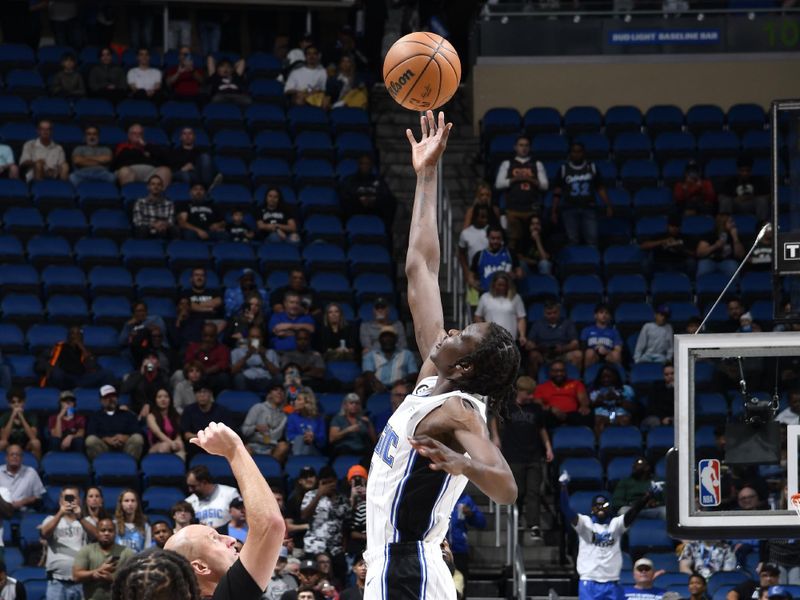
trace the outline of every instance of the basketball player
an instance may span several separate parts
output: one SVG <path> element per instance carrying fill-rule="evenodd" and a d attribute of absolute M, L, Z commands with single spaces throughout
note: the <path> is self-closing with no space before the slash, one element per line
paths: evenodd
<path fill-rule="evenodd" d="M 367 575 L 364 600 L 455 600 L 456 592 L 451 574 L 443 559 L 440 544 L 448 529 L 450 514 L 469 479 L 498 503 L 512 504 L 518 492 L 510 468 L 489 437 L 485 419 L 486 406 L 482 397 L 487 395 L 489 408 L 495 408 L 514 398 L 513 384 L 519 367 L 520 355 L 510 333 L 494 323 L 473 324 L 462 330 L 443 330 L 443 315 L 438 280 L 440 256 L 436 218 L 437 164 L 444 150 L 451 127 L 440 111 L 437 124 L 431 111 L 421 118 L 421 141 L 416 141 L 411 130 L 407 130 L 417 182 L 406 262 L 409 301 L 418 347 L 424 361 L 416 386 L 390 418 L 374 450 L 367 488 Z"/>
<path fill-rule="evenodd" d="M 187 560 L 196 578 L 201 596 L 215 600 L 260 600 L 274 571 L 284 537 L 285 524 L 276 500 L 260 471 L 238 435 L 224 424 L 211 422 L 208 427 L 197 432 L 197 436 L 189 441 L 211 454 L 225 457 L 230 465 L 248 511 L 248 537 L 240 552 L 236 551 L 234 537 L 222 535 L 207 525 L 188 525 L 167 540 L 165 549 L 179 554 Z"/>

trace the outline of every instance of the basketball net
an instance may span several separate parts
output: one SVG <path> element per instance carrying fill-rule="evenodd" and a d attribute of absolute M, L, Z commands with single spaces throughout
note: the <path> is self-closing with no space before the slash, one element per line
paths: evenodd
<path fill-rule="evenodd" d="M 800 518 L 800 493 L 796 493 L 791 495 L 790 500 L 790 504 L 792 508 L 796 511 Z"/>

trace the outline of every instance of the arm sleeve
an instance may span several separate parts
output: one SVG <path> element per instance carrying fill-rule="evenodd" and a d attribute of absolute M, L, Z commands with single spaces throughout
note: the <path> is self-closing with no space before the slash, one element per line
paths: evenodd
<path fill-rule="evenodd" d="M 20 163 L 24 163 L 24 162 L 32 160 L 32 154 L 33 142 L 28 140 L 23 146 L 20 158 Z"/>
<path fill-rule="evenodd" d="M 292 416 L 294 415 L 290 415 L 287 419 L 285 431 L 286 440 L 290 442 L 296 437 L 302 434 L 302 430 L 300 428 L 298 419 L 293 419 Z"/>
<path fill-rule="evenodd" d="M 510 180 L 508 176 L 508 172 L 510 163 L 507 159 L 501 163 L 496 176 L 495 183 L 495 189 L 500 190 L 507 189 L 510 185 Z"/>
<path fill-rule="evenodd" d="M 475 313 L 476 316 L 485 317 L 486 311 L 486 305 L 485 298 L 488 293 L 483 293 L 480 298 Z"/>
<path fill-rule="evenodd" d="M 18 580 L 15 584 L 15 588 L 16 600 L 27 600 L 27 592 L 22 582 Z"/>
<path fill-rule="evenodd" d="M 469 525 L 478 529 L 485 529 L 486 525 L 487 525 L 485 516 L 480 509 L 475 503 L 471 497 L 468 497 L 468 501 L 467 504 L 470 508 L 472 510 L 472 514 L 468 520 Z"/>
<path fill-rule="evenodd" d="M 539 182 L 540 187 L 540 191 L 544 192 L 548 189 L 549 183 L 546 171 L 541 161 L 536 161 L 537 173 L 537 178 Z"/>
<path fill-rule="evenodd" d="M 647 340 L 648 334 L 648 324 L 644 324 L 638 336 L 634 352 L 634 362 L 639 362 L 641 359 L 643 354 L 646 347 Z"/>
<path fill-rule="evenodd" d="M 256 426 L 258 418 L 259 405 L 255 405 L 249 410 L 243 423 L 241 427 L 242 436 L 245 440 L 251 436 L 255 431 Z"/>
<path fill-rule="evenodd" d="M 362 359 L 362 371 L 367 372 L 375 372 L 375 366 L 374 351 L 370 350 Z"/>
<path fill-rule="evenodd" d="M 275 441 L 279 440 L 283 438 L 286 425 L 287 418 L 285 414 L 281 414 L 269 431 L 271 440 Z"/>
<path fill-rule="evenodd" d="M 527 314 L 522 300 L 518 294 L 513 298 L 513 304 L 515 312 L 517 318 L 525 318 Z"/>

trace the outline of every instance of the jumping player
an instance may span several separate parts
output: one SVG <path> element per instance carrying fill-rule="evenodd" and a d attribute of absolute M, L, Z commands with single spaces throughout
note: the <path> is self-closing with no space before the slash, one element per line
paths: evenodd
<path fill-rule="evenodd" d="M 417 181 L 406 262 L 408 296 L 418 348 L 424 361 L 416 386 L 388 421 L 373 454 L 367 489 L 367 574 L 364 600 L 456 600 L 456 591 L 451 574 L 442 557 L 440 545 L 448 529 L 450 515 L 469 479 L 498 503 L 510 504 L 516 501 L 517 489 L 510 468 L 489 437 L 485 419 L 486 403 L 492 410 L 513 399 L 520 354 L 509 332 L 494 323 L 472 324 L 463 330 L 445 331 L 438 279 L 440 255 L 436 218 L 437 166 L 452 126 L 440 111 L 437 124 L 431 111 L 421 118 L 421 141 L 416 141 L 411 130 L 407 130 Z"/>

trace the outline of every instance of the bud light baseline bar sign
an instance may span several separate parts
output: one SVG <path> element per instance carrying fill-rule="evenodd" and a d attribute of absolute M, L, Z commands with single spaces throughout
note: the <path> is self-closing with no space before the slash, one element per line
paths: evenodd
<path fill-rule="evenodd" d="M 626 30 L 612 30 L 607 32 L 609 45 L 667 45 L 680 44 L 685 45 L 696 44 L 717 44 L 721 42 L 721 31 L 717 28 L 709 29 L 678 29 L 664 30 L 648 29 Z"/>

